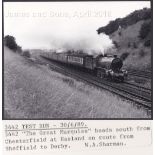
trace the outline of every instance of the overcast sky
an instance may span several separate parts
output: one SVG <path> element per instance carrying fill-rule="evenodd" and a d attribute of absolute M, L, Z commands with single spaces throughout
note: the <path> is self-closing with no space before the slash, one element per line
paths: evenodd
<path fill-rule="evenodd" d="M 150 2 L 148 1 L 138 2 L 140 1 L 131 2 L 129 1 L 124 2 L 4 2 L 4 34 L 7 35 L 7 34 L 12 35 L 16 38 L 18 44 L 25 48 L 51 48 L 51 43 L 50 39 L 57 38 L 68 36 L 74 36 L 72 35 L 78 36 L 83 33 L 89 34 L 89 32 L 94 31 L 95 32 L 99 27 L 104 26 L 111 20 L 118 18 L 124 17 L 130 13 L 136 10 L 141 9 L 145 7 L 150 8 Z"/>

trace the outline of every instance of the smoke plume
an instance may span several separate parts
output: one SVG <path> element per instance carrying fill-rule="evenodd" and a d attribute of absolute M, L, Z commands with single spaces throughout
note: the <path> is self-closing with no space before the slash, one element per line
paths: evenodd
<path fill-rule="evenodd" d="M 59 33 L 54 36 L 53 34 L 51 41 L 51 45 L 52 49 L 56 50 L 58 52 L 63 52 L 72 51 L 77 52 L 75 51 L 80 51 L 84 53 L 93 54 L 104 54 L 107 49 L 112 48 L 114 47 L 111 40 L 108 38 L 110 37 L 104 34 L 100 34 L 100 35 L 95 31 L 75 31 L 71 32 L 71 31 L 62 32 L 62 34 L 59 30 Z"/>

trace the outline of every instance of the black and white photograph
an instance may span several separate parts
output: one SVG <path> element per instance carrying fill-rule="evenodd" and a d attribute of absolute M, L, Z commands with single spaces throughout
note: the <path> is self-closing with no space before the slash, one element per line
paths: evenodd
<path fill-rule="evenodd" d="M 58 2 L 54 1 L 18 2 L 3 2 L 3 93 L 3 119 L 7 120 L 16 119 L 99 119 L 152 119 L 152 93 L 153 73 L 152 29 L 152 12 L 151 1 L 65 1 Z"/>

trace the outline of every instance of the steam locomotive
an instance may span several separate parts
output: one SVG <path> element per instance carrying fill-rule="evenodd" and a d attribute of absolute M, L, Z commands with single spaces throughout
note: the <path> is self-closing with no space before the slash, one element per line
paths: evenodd
<path fill-rule="evenodd" d="M 80 68 L 86 69 L 86 70 L 91 72 L 97 76 L 97 77 L 102 78 L 110 79 L 111 80 L 123 82 L 124 80 L 127 76 L 127 71 L 122 69 L 123 64 L 122 60 L 115 55 L 98 55 L 96 56 L 90 55 L 83 53 L 61 53 L 51 52 L 47 52 L 41 55 L 41 56 L 47 59 L 56 61 L 61 63 Z"/>

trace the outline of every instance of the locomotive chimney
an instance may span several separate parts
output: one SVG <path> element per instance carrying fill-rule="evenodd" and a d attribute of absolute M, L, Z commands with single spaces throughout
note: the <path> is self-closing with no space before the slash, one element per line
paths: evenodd
<path fill-rule="evenodd" d="M 114 55 L 114 58 L 117 58 L 117 55 Z"/>

